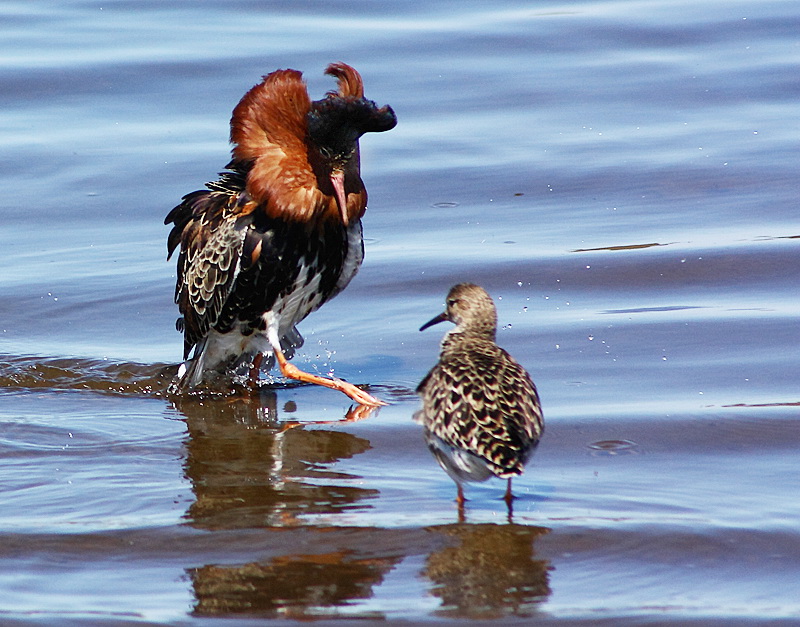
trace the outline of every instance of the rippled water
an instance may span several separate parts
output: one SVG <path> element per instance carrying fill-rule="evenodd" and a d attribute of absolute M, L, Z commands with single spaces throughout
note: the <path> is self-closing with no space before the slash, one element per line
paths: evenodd
<path fill-rule="evenodd" d="M 800 10 L 795 2 L 600 1 L 395 4 L 86 2 L 8 2 L 0 6 L 0 187 L 2 195 L 0 312 L 0 619 L 6 624 L 217 623 L 216 617 L 301 619 L 348 618 L 597 623 L 800 620 L 800 535 L 797 530 L 798 306 L 797 122 Z M 258 393 L 204 399 L 170 397 L 165 391 L 182 352 L 172 297 L 175 265 L 166 262 L 164 216 L 184 193 L 200 187 L 226 164 L 229 111 L 259 76 L 281 66 L 303 70 L 314 98 L 332 86 L 323 67 L 336 59 L 353 64 L 365 77 L 367 96 L 396 109 L 398 128 L 362 141 L 363 175 L 370 193 L 365 264 L 347 291 L 300 325 L 307 342 L 294 361 L 303 367 L 366 384 L 391 406 L 356 416 L 342 395 L 306 386 L 264 385 Z M 454 485 L 430 457 L 412 415 L 419 405 L 413 388 L 436 359 L 441 330 L 415 331 L 440 309 L 448 286 L 463 279 L 480 283 L 496 298 L 502 326 L 498 340 L 530 370 L 542 396 L 548 430 L 524 478 L 514 481 L 518 498 L 509 521 L 501 482 L 467 486 L 467 521 L 457 520 Z"/>

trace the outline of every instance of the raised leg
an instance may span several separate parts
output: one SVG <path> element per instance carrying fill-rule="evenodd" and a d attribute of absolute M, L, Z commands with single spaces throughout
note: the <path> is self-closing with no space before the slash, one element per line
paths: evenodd
<path fill-rule="evenodd" d="M 278 364 L 283 375 L 288 378 L 303 382 L 319 385 L 342 392 L 359 404 L 372 407 L 388 405 L 352 384 L 340 379 L 333 379 L 311 374 L 301 370 L 288 362 L 281 350 L 273 345 L 273 350 Z"/>

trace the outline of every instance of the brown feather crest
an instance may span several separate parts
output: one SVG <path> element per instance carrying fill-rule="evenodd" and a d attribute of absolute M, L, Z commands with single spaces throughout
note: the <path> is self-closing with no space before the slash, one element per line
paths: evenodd
<path fill-rule="evenodd" d="M 286 69 L 273 72 L 265 76 L 262 82 L 249 90 L 234 109 L 231 121 L 231 142 L 234 146 L 232 155 L 236 161 L 250 161 L 263 156 L 278 149 L 280 153 L 293 148 L 305 152 L 303 142 L 306 132 L 306 116 L 310 108 L 310 99 L 300 71 Z"/>
<path fill-rule="evenodd" d="M 341 62 L 336 62 L 328 65 L 325 71 L 325 74 L 335 77 L 338 83 L 338 92 L 328 92 L 328 95 L 357 99 L 364 97 L 364 90 L 362 77 L 353 67 Z"/>

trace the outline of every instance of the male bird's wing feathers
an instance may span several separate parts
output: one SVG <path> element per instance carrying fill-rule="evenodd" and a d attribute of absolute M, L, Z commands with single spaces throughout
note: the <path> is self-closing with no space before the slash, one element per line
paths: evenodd
<path fill-rule="evenodd" d="M 307 249 L 305 262 L 318 268 L 319 300 L 302 309 L 302 317 L 342 290 L 356 272 L 363 254 L 360 221 L 355 222 L 348 230 L 332 221 L 323 222 L 320 231 L 309 232 L 302 223 L 275 220 L 265 215 L 244 189 L 245 178 L 234 171 L 207 185 L 209 190 L 196 191 L 184 197 L 183 202 L 169 214 L 168 221 L 175 223 L 168 242 L 170 255 L 180 244 L 175 299 L 183 316 L 184 351 L 186 359 L 193 346 L 202 340 L 212 327 L 225 334 L 237 318 L 252 324 L 271 308 L 276 299 L 291 293 L 301 279 L 301 267 L 285 254 L 286 250 Z M 286 349 L 302 345 L 302 339 L 296 331 L 290 330 L 284 340 Z"/>
<path fill-rule="evenodd" d="M 185 359 L 194 345 L 207 335 L 210 328 L 215 325 L 240 271 L 248 230 L 246 226 L 252 207 L 243 189 L 244 179 L 240 172 L 223 173 L 218 181 L 208 184 L 209 191 L 203 190 L 190 193 L 183 198 L 182 203 L 172 210 L 165 221 L 175 223 L 168 240 L 169 256 L 180 243 L 175 299 L 183 318 Z"/>

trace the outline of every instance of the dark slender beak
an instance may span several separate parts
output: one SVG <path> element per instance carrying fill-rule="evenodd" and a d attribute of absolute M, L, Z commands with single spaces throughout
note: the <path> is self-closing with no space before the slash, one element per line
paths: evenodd
<path fill-rule="evenodd" d="M 422 331 L 434 325 L 448 320 L 447 314 L 444 312 L 441 313 L 420 327 L 419 331 Z"/>

